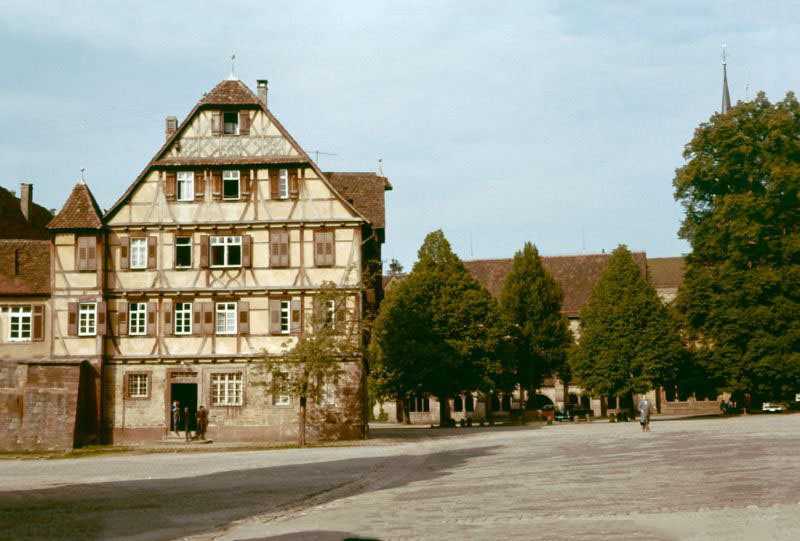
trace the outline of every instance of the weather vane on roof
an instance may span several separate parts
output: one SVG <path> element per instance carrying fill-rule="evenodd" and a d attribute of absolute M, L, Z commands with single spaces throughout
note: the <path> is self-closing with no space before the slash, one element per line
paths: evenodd
<path fill-rule="evenodd" d="M 236 79 L 235 72 L 235 61 L 236 57 L 235 53 L 230 54 L 231 68 L 231 73 L 229 78 L 232 79 Z"/>
<path fill-rule="evenodd" d="M 727 46 L 726 43 L 723 43 L 722 46 L 722 61 L 723 65 L 726 65 L 726 50 Z"/>
<path fill-rule="evenodd" d="M 82 167 L 80 169 L 81 176 L 80 174 L 80 180 L 81 184 L 85 184 L 85 177 L 84 172 L 85 174 L 85 169 L 86 168 Z"/>

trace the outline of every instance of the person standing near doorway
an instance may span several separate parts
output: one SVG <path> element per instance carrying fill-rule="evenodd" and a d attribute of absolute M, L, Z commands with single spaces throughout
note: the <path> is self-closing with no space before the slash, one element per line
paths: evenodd
<path fill-rule="evenodd" d="M 192 415 L 190 411 L 189 407 L 185 407 L 183 411 L 183 423 L 186 434 L 186 441 L 189 442 L 192 440 L 191 433 L 191 425 Z"/>
<path fill-rule="evenodd" d="M 173 400 L 171 407 L 171 427 L 176 435 L 180 436 L 179 431 L 181 427 L 180 421 L 181 417 L 181 413 L 180 404 L 178 400 Z"/>
<path fill-rule="evenodd" d="M 200 440 L 205 440 L 205 434 L 207 426 L 208 420 L 208 411 L 201 404 L 198 409 L 196 414 L 197 426 L 197 435 Z"/>

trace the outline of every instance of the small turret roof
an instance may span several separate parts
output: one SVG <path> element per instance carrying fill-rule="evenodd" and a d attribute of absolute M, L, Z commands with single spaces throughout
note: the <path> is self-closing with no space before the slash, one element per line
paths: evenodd
<path fill-rule="evenodd" d="M 49 230 L 70 229 L 100 229 L 102 226 L 101 211 L 94 197 L 86 184 L 81 180 L 74 187 L 69 197 L 59 213 L 50 222 L 47 227 Z"/>
<path fill-rule="evenodd" d="M 217 84 L 214 88 L 201 99 L 198 105 L 252 105 L 259 106 L 260 102 L 257 96 L 243 83 L 238 79 L 226 79 Z"/>

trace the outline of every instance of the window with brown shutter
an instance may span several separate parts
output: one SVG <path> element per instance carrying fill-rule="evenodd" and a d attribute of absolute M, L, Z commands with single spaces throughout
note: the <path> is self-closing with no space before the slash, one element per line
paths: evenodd
<path fill-rule="evenodd" d="M 299 299 L 292 299 L 291 304 L 291 334 L 300 334 L 301 324 L 301 304 Z"/>
<path fill-rule="evenodd" d="M 239 111 L 239 135 L 250 135 L 250 120 L 249 111 Z"/>
<path fill-rule="evenodd" d="M 128 336 L 128 303 L 125 301 L 119 301 L 117 304 L 117 319 L 118 317 L 117 330 L 118 336 Z"/>
<path fill-rule="evenodd" d="M 270 266 L 277 268 L 289 267 L 290 263 L 289 252 L 289 230 L 274 230 L 270 230 Z"/>
<path fill-rule="evenodd" d="M 209 268 L 209 255 L 210 235 L 201 235 L 200 266 L 202 268 Z"/>
<path fill-rule="evenodd" d="M 78 236 L 76 240 L 76 259 L 75 268 L 79 271 L 92 271 L 96 270 L 96 237 L 92 236 Z"/>
<path fill-rule="evenodd" d="M 280 199 L 279 180 L 279 170 L 272 168 L 268 170 L 269 175 L 270 193 L 270 199 Z"/>
<path fill-rule="evenodd" d="M 147 336 L 156 336 L 157 325 L 156 323 L 158 306 L 156 302 L 147 302 Z"/>
<path fill-rule="evenodd" d="M 204 171 L 200 170 L 194 172 L 194 197 L 196 201 L 200 201 L 204 200 L 205 190 L 205 180 Z"/>
<path fill-rule="evenodd" d="M 176 184 L 177 184 L 175 171 L 165 171 L 165 196 L 168 201 L 176 201 Z"/>
<path fill-rule="evenodd" d="M 296 168 L 292 168 L 288 170 L 289 178 L 289 197 L 295 199 L 299 197 L 299 187 L 298 172 Z"/>
<path fill-rule="evenodd" d="M 120 237 L 120 268 L 123 270 L 128 270 L 130 265 L 129 253 L 130 249 L 130 237 Z"/>
<path fill-rule="evenodd" d="M 32 311 L 33 326 L 32 339 L 34 341 L 44 341 L 45 314 L 45 305 L 34 305 Z"/>
<path fill-rule="evenodd" d="M 275 335 L 281 334 L 281 299 L 269 299 L 269 333 Z"/>
<path fill-rule="evenodd" d="M 213 303 L 208 302 L 206 303 L 202 303 L 203 309 L 203 330 L 204 334 L 208 335 L 212 335 L 215 333 L 214 324 L 214 307 Z"/>
<path fill-rule="evenodd" d="M 212 182 L 212 200 L 222 200 L 222 171 L 216 170 L 211 172 Z"/>
<path fill-rule="evenodd" d="M 251 196 L 252 190 L 252 180 L 250 174 L 250 170 L 240 170 L 241 192 L 241 200 L 249 200 Z"/>
<path fill-rule="evenodd" d="M 98 302 L 96 305 L 97 315 L 97 319 L 96 334 L 99 336 L 105 336 L 107 333 L 107 302 Z"/>
<path fill-rule="evenodd" d="M 67 332 L 68 336 L 78 336 L 78 303 L 72 302 L 68 304 L 68 326 Z"/>
<path fill-rule="evenodd" d="M 245 268 L 252 268 L 252 250 L 253 240 L 251 235 L 242 235 L 242 266 Z"/>
<path fill-rule="evenodd" d="M 157 236 L 148 236 L 148 263 L 147 267 L 150 271 L 156 269 L 157 265 Z"/>
<path fill-rule="evenodd" d="M 216 136 L 222 134 L 222 121 L 221 112 L 217 111 L 211 112 L 211 129 L 212 135 Z"/>
<path fill-rule="evenodd" d="M 245 335 L 249 334 L 249 302 L 237 302 L 238 320 L 238 333 L 241 335 Z"/>
<path fill-rule="evenodd" d="M 203 323 L 202 321 L 203 317 L 203 303 L 197 302 L 192 302 L 192 334 L 196 336 L 202 335 L 204 334 Z"/>
<path fill-rule="evenodd" d="M 334 230 L 314 230 L 314 257 L 315 265 L 319 267 L 329 267 L 334 265 L 335 243 Z"/>
<path fill-rule="evenodd" d="M 163 320 L 162 321 L 162 336 L 170 336 L 173 334 L 172 315 L 172 302 L 164 302 L 162 305 Z"/>

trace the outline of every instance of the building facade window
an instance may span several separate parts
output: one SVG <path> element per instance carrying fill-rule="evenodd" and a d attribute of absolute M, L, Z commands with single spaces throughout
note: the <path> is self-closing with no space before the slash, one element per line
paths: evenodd
<path fill-rule="evenodd" d="M 179 302 L 175 304 L 175 335 L 190 335 L 192 332 L 192 303 L 188 302 Z"/>
<path fill-rule="evenodd" d="M 284 267 L 289 267 L 289 231 L 285 230 L 279 230 L 275 229 L 270 231 L 269 235 L 270 249 L 270 266 L 275 268 Z"/>
<path fill-rule="evenodd" d="M 286 406 L 290 404 L 290 395 L 286 394 L 286 387 L 288 380 L 288 374 L 284 372 L 278 371 L 272 373 L 272 397 L 273 405 L 280 406 Z"/>
<path fill-rule="evenodd" d="M 96 303 L 82 303 L 79 305 L 78 324 L 78 336 L 92 336 L 96 335 L 97 309 Z"/>
<path fill-rule="evenodd" d="M 192 264 L 192 237 L 175 237 L 175 268 L 191 268 Z"/>
<path fill-rule="evenodd" d="M 281 334 L 289 334 L 291 327 L 291 301 L 287 300 L 281 300 L 280 305 L 280 328 Z"/>
<path fill-rule="evenodd" d="M 237 170 L 227 170 L 222 172 L 223 190 L 223 199 L 230 200 L 238 200 L 240 197 L 240 172 Z"/>
<path fill-rule="evenodd" d="M 177 172 L 177 201 L 193 201 L 194 197 L 194 173 L 190 171 L 186 172 Z"/>
<path fill-rule="evenodd" d="M 236 334 L 237 330 L 236 306 L 236 302 L 221 302 L 216 304 L 216 334 L 221 335 L 225 335 Z"/>
<path fill-rule="evenodd" d="M 334 326 L 335 314 L 335 300 L 327 300 L 325 304 L 325 326 Z"/>
<path fill-rule="evenodd" d="M 210 238 L 211 252 L 211 267 L 241 267 L 242 240 L 241 236 L 213 236 Z"/>
<path fill-rule="evenodd" d="M 146 398 L 149 396 L 148 381 L 148 374 L 128 374 L 128 388 L 127 390 L 129 398 Z"/>
<path fill-rule="evenodd" d="M 128 335 L 145 335 L 147 330 L 146 326 L 147 320 L 147 307 L 146 303 L 140 302 L 131 302 L 129 306 L 129 328 Z"/>
<path fill-rule="evenodd" d="M 223 133 L 227 135 L 239 135 L 239 112 L 224 112 L 223 115 Z"/>
<path fill-rule="evenodd" d="M 16 342 L 25 342 L 32 341 L 32 310 L 30 305 L 25 306 L 13 306 L 9 307 L 9 341 Z"/>
<path fill-rule="evenodd" d="M 320 392 L 320 399 L 321 403 L 331 406 L 335 405 L 336 397 L 336 383 L 332 381 L 325 381 L 321 387 Z"/>
<path fill-rule="evenodd" d="M 147 238 L 130 238 L 130 269 L 146 269 L 148 262 L 148 245 Z"/>
<path fill-rule="evenodd" d="M 225 373 L 211 374 L 211 402 L 213 406 L 239 406 L 243 404 L 242 381 L 242 375 L 239 371 L 235 373 Z"/>
<path fill-rule="evenodd" d="M 280 199 L 289 199 L 289 180 L 288 169 L 279 169 L 278 188 L 278 194 Z"/>

